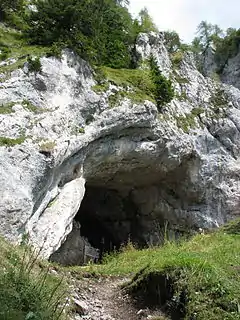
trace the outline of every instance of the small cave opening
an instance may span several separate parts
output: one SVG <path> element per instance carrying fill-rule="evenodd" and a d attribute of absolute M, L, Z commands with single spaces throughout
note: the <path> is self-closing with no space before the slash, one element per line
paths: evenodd
<path fill-rule="evenodd" d="M 60 248 L 51 255 L 50 260 L 66 266 L 75 265 L 82 265 L 86 264 L 90 261 L 95 262 L 101 262 L 104 255 L 113 251 L 118 251 L 122 245 L 126 245 L 129 240 L 139 247 L 143 247 L 145 243 L 137 207 L 133 201 L 131 195 L 131 191 L 116 190 L 114 189 L 86 184 L 85 194 L 78 212 L 73 221 L 73 227 L 71 231 Z"/>
<path fill-rule="evenodd" d="M 140 228 L 138 221 L 138 211 L 136 206 L 132 201 L 130 193 L 125 194 L 117 190 L 86 185 L 85 195 L 75 219 L 80 225 L 80 236 L 86 238 L 89 243 L 93 248 L 98 249 L 99 255 L 99 261 L 101 261 L 104 254 L 117 250 L 119 250 L 122 245 L 126 244 L 129 240 L 140 245 L 141 245 Z"/>

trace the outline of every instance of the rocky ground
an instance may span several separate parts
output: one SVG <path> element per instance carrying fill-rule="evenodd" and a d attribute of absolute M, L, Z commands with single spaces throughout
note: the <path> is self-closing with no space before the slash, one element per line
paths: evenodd
<path fill-rule="evenodd" d="M 75 276 L 71 276 L 71 283 L 74 289 L 74 313 L 71 320 L 78 320 L 82 319 L 91 320 L 138 320 L 149 319 L 162 320 L 167 319 L 160 311 L 141 308 L 134 302 L 129 295 L 125 293 L 123 289 L 121 288 L 123 284 L 130 280 L 125 277 L 100 277 L 96 278 L 87 276 L 79 279 Z"/>

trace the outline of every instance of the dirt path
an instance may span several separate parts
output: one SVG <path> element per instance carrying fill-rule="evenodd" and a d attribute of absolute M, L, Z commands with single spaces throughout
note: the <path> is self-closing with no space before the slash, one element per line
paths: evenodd
<path fill-rule="evenodd" d="M 165 319 L 167 318 L 160 318 L 158 312 L 158 319 L 155 314 L 149 310 L 139 310 L 133 303 L 129 296 L 121 290 L 121 285 L 130 279 L 125 278 L 112 277 L 110 278 L 101 278 L 97 279 L 93 278 L 84 278 L 80 280 L 74 280 L 75 296 L 76 302 L 76 309 L 77 311 L 73 318 L 75 320 L 85 319 L 88 320 L 124 320 Z"/>

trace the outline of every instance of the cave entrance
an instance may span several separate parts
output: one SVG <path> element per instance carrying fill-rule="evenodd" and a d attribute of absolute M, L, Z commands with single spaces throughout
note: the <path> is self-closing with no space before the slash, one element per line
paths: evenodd
<path fill-rule="evenodd" d="M 81 224 L 80 231 L 81 237 L 85 237 L 91 246 L 99 250 L 99 257 L 101 262 L 103 254 L 108 253 L 114 250 L 118 250 L 122 245 L 126 244 L 129 239 L 134 242 L 140 242 L 140 229 L 138 221 L 138 214 L 137 209 L 131 198 L 131 196 L 129 192 L 125 195 L 121 192 L 117 190 L 109 189 L 102 187 L 98 187 L 86 185 L 85 195 L 75 219 Z"/>

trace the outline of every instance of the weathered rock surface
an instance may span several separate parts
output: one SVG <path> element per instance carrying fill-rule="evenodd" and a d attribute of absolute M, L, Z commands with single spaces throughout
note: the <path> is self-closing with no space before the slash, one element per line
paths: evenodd
<path fill-rule="evenodd" d="M 202 63 L 201 63 L 203 71 L 203 74 L 209 77 L 218 78 L 223 82 L 227 84 L 232 85 L 239 89 L 240 89 L 240 49 L 237 55 L 233 57 L 228 59 L 223 66 L 221 66 L 216 62 L 215 57 L 215 49 L 214 47 L 210 45 L 205 51 L 202 56 Z"/>
<path fill-rule="evenodd" d="M 0 136 L 14 139 L 20 138 L 24 141 L 16 146 L 0 146 L 0 233 L 12 241 L 18 241 L 26 231 L 35 245 L 41 247 L 44 256 L 48 257 L 59 248 L 71 231 L 74 216 L 78 213 L 85 191 L 92 187 L 102 189 L 115 190 L 121 198 L 130 199 L 136 209 L 133 221 L 123 209 L 121 219 L 115 215 L 114 224 L 119 220 L 132 225 L 137 222 L 141 229 L 142 239 L 146 242 L 155 242 L 159 236 L 158 227 L 168 221 L 171 228 L 181 231 L 191 228 L 207 228 L 216 226 L 240 214 L 240 91 L 235 87 L 215 82 L 199 73 L 196 67 L 193 55 L 187 52 L 178 69 L 173 68 L 169 55 L 162 43 L 162 39 L 152 33 L 148 35 L 141 35 L 135 49 L 144 60 L 152 53 L 156 56 L 161 69 L 174 80 L 176 98 L 159 113 L 153 103 L 148 101 L 137 104 L 126 98 L 119 101 L 117 107 L 109 108 L 108 95 L 118 88 L 112 84 L 107 92 L 100 94 L 95 93 L 91 88 L 95 83 L 89 65 L 69 52 L 65 52 L 61 61 L 54 58 L 41 58 L 42 70 L 41 74 L 27 73 L 27 65 L 21 70 L 14 71 L 0 86 L 0 104 L 14 102 L 13 112 L 9 114 L 0 114 Z M 35 106 L 34 111 L 27 107 L 26 101 Z M 113 223 L 110 228 L 113 235 L 120 227 L 114 229 Z M 114 203 L 111 211 L 114 216 Z M 108 209 L 110 221 L 112 215 Z"/>

